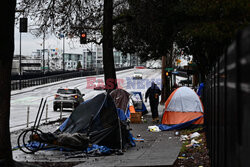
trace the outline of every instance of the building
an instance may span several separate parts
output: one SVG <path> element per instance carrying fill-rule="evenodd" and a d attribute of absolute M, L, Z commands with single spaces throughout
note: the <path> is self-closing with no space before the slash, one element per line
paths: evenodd
<path fill-rule="evenodd" d="M 63 69 L 62 62 L 62 51 L 60 49 L 56 48 L 54 49 L 48 49 L 42 50 L 44 49 L 38 49 L 34 52 L 32 52 L 32 58 L 35 59 L 40 59 L 41 65 L 41 70 L 48 71 L 56 71 L 61 70 Z"/>
<path fill-rule="evenodd" d="M 102 45 L 94 45 L 96 46 L 92 49 L 89 49 L 87 48 L 83 50 L 83 65 L 84 69 L 94 68 L 103 68 L 103 52 Z M 114 49 L 113 51 L 114 61 L 115 68 L 125 67 L 130 66 L 136 66 L 141 65 L 141 61 L 139 57 L 134 54 L 129 54 L 123 55 L 122 52 L 118 51 Z"/>
<path fill-rule="evenodd" d="M 63 70 L 63 61 L 64 63 L 64 70 L 69 71 L 77 70 L 77 65 L 80 64 L 81 68 L 86 70 L 87 69 L 103 69 L 103 52 L 102 45 L 95 45 L 95 47 L 88 48 L 84 48 L 82 54 L 74 53 L 64 53 L 63 57 L 63 51 L 57 48 L 53 49 L 38 49 L 33 52 L 31 56 L 22 56 L 21 65 L 22 69 L 22 73 L 25 72 L 44 72 L 59 71 Z M 123 55 L 122 52 L 118 51 L 114 49 L 113 51 L 115 68 L 119 68 L 124 67 L 141 65 L 140 58 L 134 54 L 129 54 Z M 20 75 L 19 66 L 20 62 L 19 61 L 19 56 L 14 56 L 12 70 L 13 75 Z"/>
<path fill-rule="evenodd" d="M 81 68 L 83 68 L 84 62 L 83 55 L 81 54 L 68 53 L 64 53 L 64 58 L 65 70 L 68 71 L 76 70 L 77 68 L 77 64 L 79 63 L 81 64 Z"/>
<path fill-rule="evenodd" d="M 35 58 L 31 56 L 23 56 L 22 54 L 21 62 L 20 62 L 19 55 L 15 55 L 13 58 L 12 67 L 12 75 L 19 75 L 20 73 L 20 65 L 21 63 L 21 72 L 22 74 L 25 73 L 41 72 L 41 60 L 39 58 Z"/>

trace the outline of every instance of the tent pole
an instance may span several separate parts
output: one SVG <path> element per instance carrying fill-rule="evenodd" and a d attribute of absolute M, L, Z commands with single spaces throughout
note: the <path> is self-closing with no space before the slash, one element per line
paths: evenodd
<path fill-rule="evenodd" d="M 121 130 L 120 119 L 118 115 L 118 122 L 119 128 L 120 142 L 120 149 L 122 152 L 122 137 Z"/>

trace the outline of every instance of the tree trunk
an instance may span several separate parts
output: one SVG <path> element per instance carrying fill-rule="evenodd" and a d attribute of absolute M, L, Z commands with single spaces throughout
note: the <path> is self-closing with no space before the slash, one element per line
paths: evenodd
<path fill-rule="evenodd" d="M 161 104 L 164 104 L 166 100 L 166 74 L 165 70 L 166 66 L 166 56 L 162 56 L 162 78 L 161 76 L 162 82 L 162 89 L 161 100 Z"/>
<path fill-rule="evenodd" d="M 112 22 L 113 10 L 113 1 L 111 0 L 104 0 L 104 19 L 103 42 L 103 58 L 104 72 L 105 84 L 108 91 L 110 91 L 114 89 L 116 89 L 117 85 L 116 80 L 116 74 L 114 65 L 113 48 L 113 34 L 112 30 L 113 26 Z"/>
<path fill-rule="evenodd" d="M 10 167 L 14 165 L 13 164 L 10 137 L 9 121 L 10 115 L 10 103 L 11 81 L 11 76 L 12 62 L 14 50 L 14 21 L 16 2 L 15 0 L 10 0 L 12 1 L 6 1 L 5 5 L 1 5 L 1 15 L 4 16 L 8 16 L 8 19 L 5 19 L 5 23 L 2 25 L 1 36 L 2 41 L 5 41 L 1 44 L 0 67 L 0 109 L 0 162 L 0 166 L 6 167 Z"/>

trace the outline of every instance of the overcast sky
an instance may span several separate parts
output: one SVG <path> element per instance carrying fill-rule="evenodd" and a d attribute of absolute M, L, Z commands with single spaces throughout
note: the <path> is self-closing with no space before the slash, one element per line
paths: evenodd
<path fill-rule="evenodd" d="M 43 49 L 42 42 L 43 44 L 43 40 L 42 37 L 36 37 L 34 36 L 29 32 L 25 33 L 22 33 L 22 35 L 21 40 L 22 38 L 21 45 L 21 54 L 24 55 L 30 55 L 35 51 L 38 49 Z M 75 40 L 67 39 L 65 37 L 65 53 L 75 53 L 82 54 L 83 49 L 87 46 L 81 46 L 80 44 L 79 39 L 73 39 Z M 53 49 L 57 48 L 59 49 L 63 49 L 63 42 L 62 38 L 61 40 L 55 37 L 51 36 L 48 38 L 46 38 L 45 43 L 45 48 L 48 49 Z M 20 36 L 19 29 L 17 28 L 15 28 L 15 48 L 14 53 L 15 55 L 19 55 L 20 53 Z"/>

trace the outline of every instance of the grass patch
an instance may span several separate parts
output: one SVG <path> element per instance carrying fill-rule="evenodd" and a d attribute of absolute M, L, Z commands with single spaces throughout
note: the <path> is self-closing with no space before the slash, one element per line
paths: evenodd
<path fill-rule="evenodd" d="M 189 141 L 184 141 L 180 150 L 180 154 L 182 154 L 186 152 L 187 152 L 187 149 L 189 149 L 185 146 L 189 144 Z"/>

